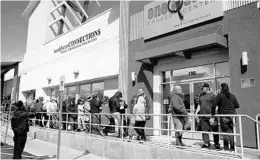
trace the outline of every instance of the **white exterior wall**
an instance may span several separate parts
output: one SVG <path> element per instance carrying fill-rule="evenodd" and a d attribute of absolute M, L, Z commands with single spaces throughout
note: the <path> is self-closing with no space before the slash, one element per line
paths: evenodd
<path fill-rule="evenodd" d="M 112 22 L 109 21 L 113 11 L 108 11 L 90 21 L 61 36 L 46 44 L 44 44 L 46 34 L 45 30 L 40 34 L 44 35 L 40 41 L 42 44 L 34 48 L 33 54 L 27 53 L 26 59 L 20 64 L 19 76 L 21 75 L 19 95 L 19 99 L 25 101 L 25 97 L 21 92 L 36 89 L 36 98 L 42 96 L 46 99 L 48 99 L 48 91 L 44 88 L 59 85 L 59 79 L 62 75 L 66 77 L 65 82 L 67 84 L 77 83 L 83 81 L 85 81 L 107 76 L 118 75 L 119 68 L 119 18 Z M 60 45 L 65 45 L 74 40 L 101 28 L 101 34 L 98 36 L 96 41 L 67 52 L 62 54 L 59 52 L 54 54 L 54 50 L 58 49 Z M 37 19 L 30 18 L 30 23 L 37 23 L 42 20 L 42 14 L 41 16 L 37 14 L 39 9 L 40 11 L 46 4 L 41 2 L 34 12 L 32 17 L 38 15 Z M 116 87 L 105 89 L 104 94 L 110 96 L 115 93 L 117 89 Z M 28 38 L 27 46 L 38 45 L 38 42 L 35 44 L 38 39 Z M 77 78 L 75 78 L 73 72 L 74 70 L 78 70 L 79 74 Z M 38 34 L 38 31 L 32 30 L 29 29 L 30 34 Z M 50 85 L 48 84 L 47 76 L 52 78 Z M 119 9 L 119 7 L 117 7 L 112 10 Z"/>
<path fill-rule="evenodd" d="M 29 19 L 28 24 L 28 31 L 27 42 L 26 53 L 24 59 L 25 60 L 27 59 L 25 58 L 31 54 L 38 54 L 36 51 L 41 47 L 42 47 L 45 42 L 47 29 L 48 27 L 48 20 L 46 15 L 49 15 L 50 12 L 53 6 L 53 5 L 52 1 L 40 1 L 40 2 L 37 7 L 33 12 Z"/>

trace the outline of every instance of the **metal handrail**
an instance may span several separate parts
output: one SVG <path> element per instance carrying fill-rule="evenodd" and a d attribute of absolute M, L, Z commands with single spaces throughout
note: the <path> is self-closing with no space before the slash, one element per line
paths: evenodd
<path fill-rule="evenodd" d="M 170 132 L 176 132 L 178 131 L 192 133 L 201 133 L 214 134 L 225 135 L 234 136 L 238 136 L 240 137 L 241 145 L 241 154 L 237 153 L 237 151 L 235 151 L 236 156 L 237 155 L 241 155 L 242 159 L 244 157 L 243 144 L 242 122 L 241 117 L 246 117 L 254 121 L 258 124 L 260 124 L 260 122 L 258 122 L 249 116 L 247 115 L 235 115 L 231 114 L 221 115 L 215 115 L 214 117 L 237 117 L 239 118 L 239 122 L 240 128 L 239 126 L 240 131 L 239 133 L 233 132 L 235 133 L 231 133 L 211 132 L 198 131 L 190 130 L 176 130 L 172 128 L 170 130 L 170 123 L 172 123 L 172 116 L 179 117 L 177 116 L 185 117 L 183 116 L 192 117 L 196 116 L 199 117 L 212 117 L 211 115 L 199 115 L 193 114 L 185 115 L 181 115 L 161 114 L 135 114 L 138 115 L 142 115 L 161 116 L 168 116 L 168 120 L 167 121 L 168 125 L 167 129 L 158 128 L 138 127 L 133 126 L 133 128 L 138 129 L 158 130 L 161 131 L 168 131 L 168 148 L 170 148 Z M 98 115 L 115 115 L 112 113 L 84 113 L 80 114 L 81 116 L 87 115 L 90 117 L 90 121 L 81 123 L 75 122 L 68 122 L 68 116 L 71 115 L 79 115 L 79 114 L 80 113 L 71 113 L 66 112 L 61 114 L 66 115 L 66 119 L 65 121 L 61 121 L 62 124 L 66 123 L 66 126 L 68 126 L 68 124 L 85 124 L 90 126 L 90 134 L 91 132 L 91 126 L 96 126 L 98 125 L 106 127 L 112 126 L 113 127 L 117 126 L 115 125 L 109 125 L 111 124 L 105 125 L 107 124 L 92 123 L 91 116 L 91 114 Z M 49 118 L 48 120 L 39 120 L 42 122 L 49 121 L 50 119 L 51 114 L 58 114 L 58 112 L 37 112 L 35 113 L 48 114 Z M 125 128 L 129 128 L 129 126 L 123 126 L 123 120 L 121 125 L 116 127 L 121 127 L 122 131 Z M 121 116 L 133 116 L 133 114 L 121 114 Z M 29 120 L 35 120 L 37 121 L 39 119 L 33 118 Z M 1 113 L 1 118 L 2 116 L 3 115 L 8 115 L 5 113 Z M 54 122 L 58 122 L 58 119 L 54 121 Z M 123 141 L 123 133 L 121 137 Z M 66 127 L 66 131 L 67 131 L 68 128 Z M 47 127 L 50 128 L 50 126 Z"/>
<path fill-rule="evenodd" d="M 256 125 L 256 131 L 257 135 L 256 133 L 257 137 L 257 149 L 260 150 L 260 135 L 259 131 L 260 133 L 259 129 L 259 125 Z M 260 120 L 260 114 L 257 114 L 256 117 L 256 121 L 259 122 L 260 122 L 259 118 Z M 259 124 L 259 123 L 258 122 L 258 124 Z"/>

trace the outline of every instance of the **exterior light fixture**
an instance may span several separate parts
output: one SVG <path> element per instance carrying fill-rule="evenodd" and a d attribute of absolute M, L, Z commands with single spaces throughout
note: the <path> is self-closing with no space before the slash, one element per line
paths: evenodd
<path fill-rule="evenodd" d="M 52 79 L 51 77 L 47 77 L 48 84 L 50 84 Z"/>
<path fill-rule="evenodd" d="M 242 51 L 242 58 L 240 60 L 241 74 L 243 74 L 247 71 L 248 61 L 249 61 L 248 57 L 248 53 L 244 51 L 243 53 Z"/>
<path fill-rule="evenodd" d="M 135 72 L 131 72 L 131 78 L 133 87 L 134 86 L 136 82 L 136 77 Z"/>
<path fill-rule="evenodd" d="M 77 78 L 79 74 L 79 70 L 75 70 L 73 71 L 74 77 L 75 78 Z"/>

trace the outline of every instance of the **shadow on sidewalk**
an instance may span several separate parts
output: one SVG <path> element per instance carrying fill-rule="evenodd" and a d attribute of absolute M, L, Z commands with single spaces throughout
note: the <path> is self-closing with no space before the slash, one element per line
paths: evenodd
<path fill-rule="evenodd" d="M 6 144 L 2 144 L 1 142 L 1 159 L 13 159 L 13 146 Z M 37 156 L 24 151 L 22 154 L 22 159 L 52 159 L 55 157 L 49 157 L 49 155 L 37 157 Z"/>

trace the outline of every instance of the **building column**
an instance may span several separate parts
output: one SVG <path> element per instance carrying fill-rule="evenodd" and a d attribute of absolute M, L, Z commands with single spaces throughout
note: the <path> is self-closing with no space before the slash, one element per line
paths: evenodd
<path fill-rule="evenodd" d="M 130 29 L 129 28 L 129 1 L 120 1 L 120 17 L 119 36 L 120 41 L 119 44 L 119 80 L 118 85 L 119 91 L 121 91 L 123 95 L 124 100 L 127 102 L 128 102 L 127 96 L 128 90 L 128 56 L 129 58 L 128 53 L 129 33 Z"/>
<path fill-rule="evenodd" d="M 1 102 L 3 102 L 4 88 L 4 74 L 1 74 Z"/>
<path fill-rule="evenodd" d="M 18 73 L 19 63 L 17 63 L 14 67 L 14 71 L 13 86 L 13 90 L 11 94 L 12 94 L 11 97 L 12 95 L 11 102 L 11 103 L 16 102 L 18 99 L 18 93 L 17 93 L 19 85 L 18 84 Z"/>

